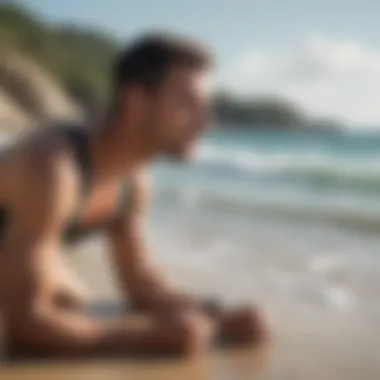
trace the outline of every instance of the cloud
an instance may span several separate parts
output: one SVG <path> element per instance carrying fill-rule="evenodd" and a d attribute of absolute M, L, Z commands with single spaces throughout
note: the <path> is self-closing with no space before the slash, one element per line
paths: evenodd
<path fill-rule="evenodd" d="M 236 92 L 244 94 L 259 94 L 283 96 L 297 103 L 309 113 L 318 116 L 336 117 L 354 125 L 380 124 L 380 50 L 374 50 L 355 42 L 334 40 L 321 36 L 312 36 L 295 48 L 285 51 L 266 52 L 252 50 L 237 59 L 224 83 L 228 87 Z"/>

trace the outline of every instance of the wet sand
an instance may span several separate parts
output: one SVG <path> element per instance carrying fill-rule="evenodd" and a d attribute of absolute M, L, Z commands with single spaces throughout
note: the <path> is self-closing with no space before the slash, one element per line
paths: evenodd
<path fill-rule="evenodd" d="M 256 352 L 249 350 L 216 350 L 208 355 L 191 361 L 175 360 L 160 361 L 144 360 L 98 360 L 79 362 L 65 362 L 55 363 L 39 362 L 3 364 L 0 374 L 0 379 L 11 380 L 42 380 L 65 379 L 117 380 L 121 379 L 140 380 L 191 380 L 195 379 L 236 380 L 256 379 L 283 380 L 378 380 L 380 376 L 380 321 L 365 319 L 360 316 L 301 306 L 272 305 L 268 303 L 267 307 L 273 318 L 273 337 L 272 348 Z M 71 258 L 71 264 L 81 272 L 81 278 L 89 288 L 93 299 L 115 298 L 117 294 L 109 275 L 109 267 L 102 256 L 82 254 Z"/>
<path fill-rule="evenodd" d="M 197 379 L 201 380 L 212 379 L 240 379 L 251 378 L 253 373 L 258 374 L 260 365 L 256 362 L 252 362 L 252 357 L 248 357 L 246 352 L 234 353 L 232 360 L 225 354 L 214 355 L 197 359 L 171 361 L 171 360 L 155 362 L 153 361 L 143 361 L 135 362 L 119 360 L 99 360 L 95 361 L 78 363 L 60 362 L 62 363 L 40 363 L 20 364 L 4 368 L 0 374 L 0 379 L 19 380 L 27 380 L 32 379 L 41 380 L 60 379 L 64 380 L 68 379 L 115 380 L 131 379 L 136 380 L 190 380 Z"/>

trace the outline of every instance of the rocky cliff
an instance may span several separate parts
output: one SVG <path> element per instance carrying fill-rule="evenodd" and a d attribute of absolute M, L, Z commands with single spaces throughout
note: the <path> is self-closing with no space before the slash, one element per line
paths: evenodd
<path fill-rule="evenodd" d="M 67 95 L 51 75 L 36 63 L 25 56 L 19 53 L 8 51 L 0 51 L 0 128 L 7 131 L 17 133 L 34 128 L 39 125 L 48 125 L 55 121 L 59 122 L 73 120 L 78 120 L 82 118 L 82 113 L 79 107 Z"/>

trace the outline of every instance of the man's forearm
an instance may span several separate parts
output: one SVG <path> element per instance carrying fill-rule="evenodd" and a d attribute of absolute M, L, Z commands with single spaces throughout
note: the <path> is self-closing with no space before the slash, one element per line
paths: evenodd
<path fill-rule="evenodd" d="M 168 282 L 166 278 L 162 274 L 155 270 L 143 269 L 145 270 L 131 271 L 125 279 L 126 287 L 125 289 L 129 299 L 129 302 L 135 307 L 151 311 L 169 311 L 175 309 L 182 309 L 185 307 L 197 307 L 199 303 L 197 298 Z"/>
<path fill-rule="evenodd" d="M 119 282 L 122 291 L 132 306 L 152 312 L 166 312 L 190 307 L 200 309 L 203 307 L 204 302 L 196 297 L 187 292 L 180 289 L 169 281 L 169 279 L 151 260 L 152 255 L 150 254 L 145 246 L 145 240 L 137 227 L 133 225 L 113 236 L 112 243 L 112 251 L 115 262 L 115 269 L 118 275 Z"/>
<path fill-rule="evenodd" d="M 178 311 L 181 311 L 188 308 L 197 309 L 212 317 L 216 317 L 219 315 L 221 306 L 216 299 L 205 299 L 195 296 L 190 293 L 173 286 L 169 286 L 166 282 L 154 280 L 154 276 L 149 276 L 149 281 L 145 280 L 141 277 L 133 283 L 130 283 L 128 294 L 129 300 L 133 307 L 151 312 L 162 312 L 166 313 Z"/>
<path fill-rule="evenodd" d="M 66 357 L 76 356 L 117 355 L 146 352 L 167 352 L 180 350 L 180 342 L 171 341 L 164 336 L 156 320 L 138 325 L 129 323 L 125 321 L 105 321 L 93 319 L 83 314 L 58 311 L 51 312 L 28 318 L 21 324 L 9 325 L 10 334 L 9 338 L 10 348 L 14 351 L 30 351 L 36 354 L 47 354 Z"/>

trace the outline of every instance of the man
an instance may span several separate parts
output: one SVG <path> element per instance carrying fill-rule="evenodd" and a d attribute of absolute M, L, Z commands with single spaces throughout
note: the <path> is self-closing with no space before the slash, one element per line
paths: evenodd
<path fill-rule="evenodd" d="M 216 333 L 230 340 L 241 342 L 261 342 L 265 336 L 264 326 L 257 312 L 247 309 L 238 311 L 209 310 L 199 301 L 173 287 L 151 264 L 143 233 L 143 221 L 148 198 L 148 191 L 144 175 L 145 167 L 158 155 L 163 154 L 178 159 L 186 158 L 207 123 L 208 112 L 204 78 L 209 68 L 209 56 L 205 50 L 190 41 L 162 35 L 147 35 L 136 41 L 120 55 L 115 67 L 113 101 L 104 121 L 94 128 L 67 128 L 44 131 L 20 143 L 4 155 L 0 164 L 1 245 L 0 266 L 0 298 L 8 345 L 12 350 L 57 356 L 71 356 L 110 355 L 151 352 L 192 354 L 207 347 Z M 90 231 L 100 231 L 106 235 L 121 288 L 132 306 L 150 316 L 148 322 L 137 326 L 126 320 L 102 320 L 88 314 L 75 288 L 61 272 L 57 262 L 60 244 L 69 244 L 82 238 Z"/>

